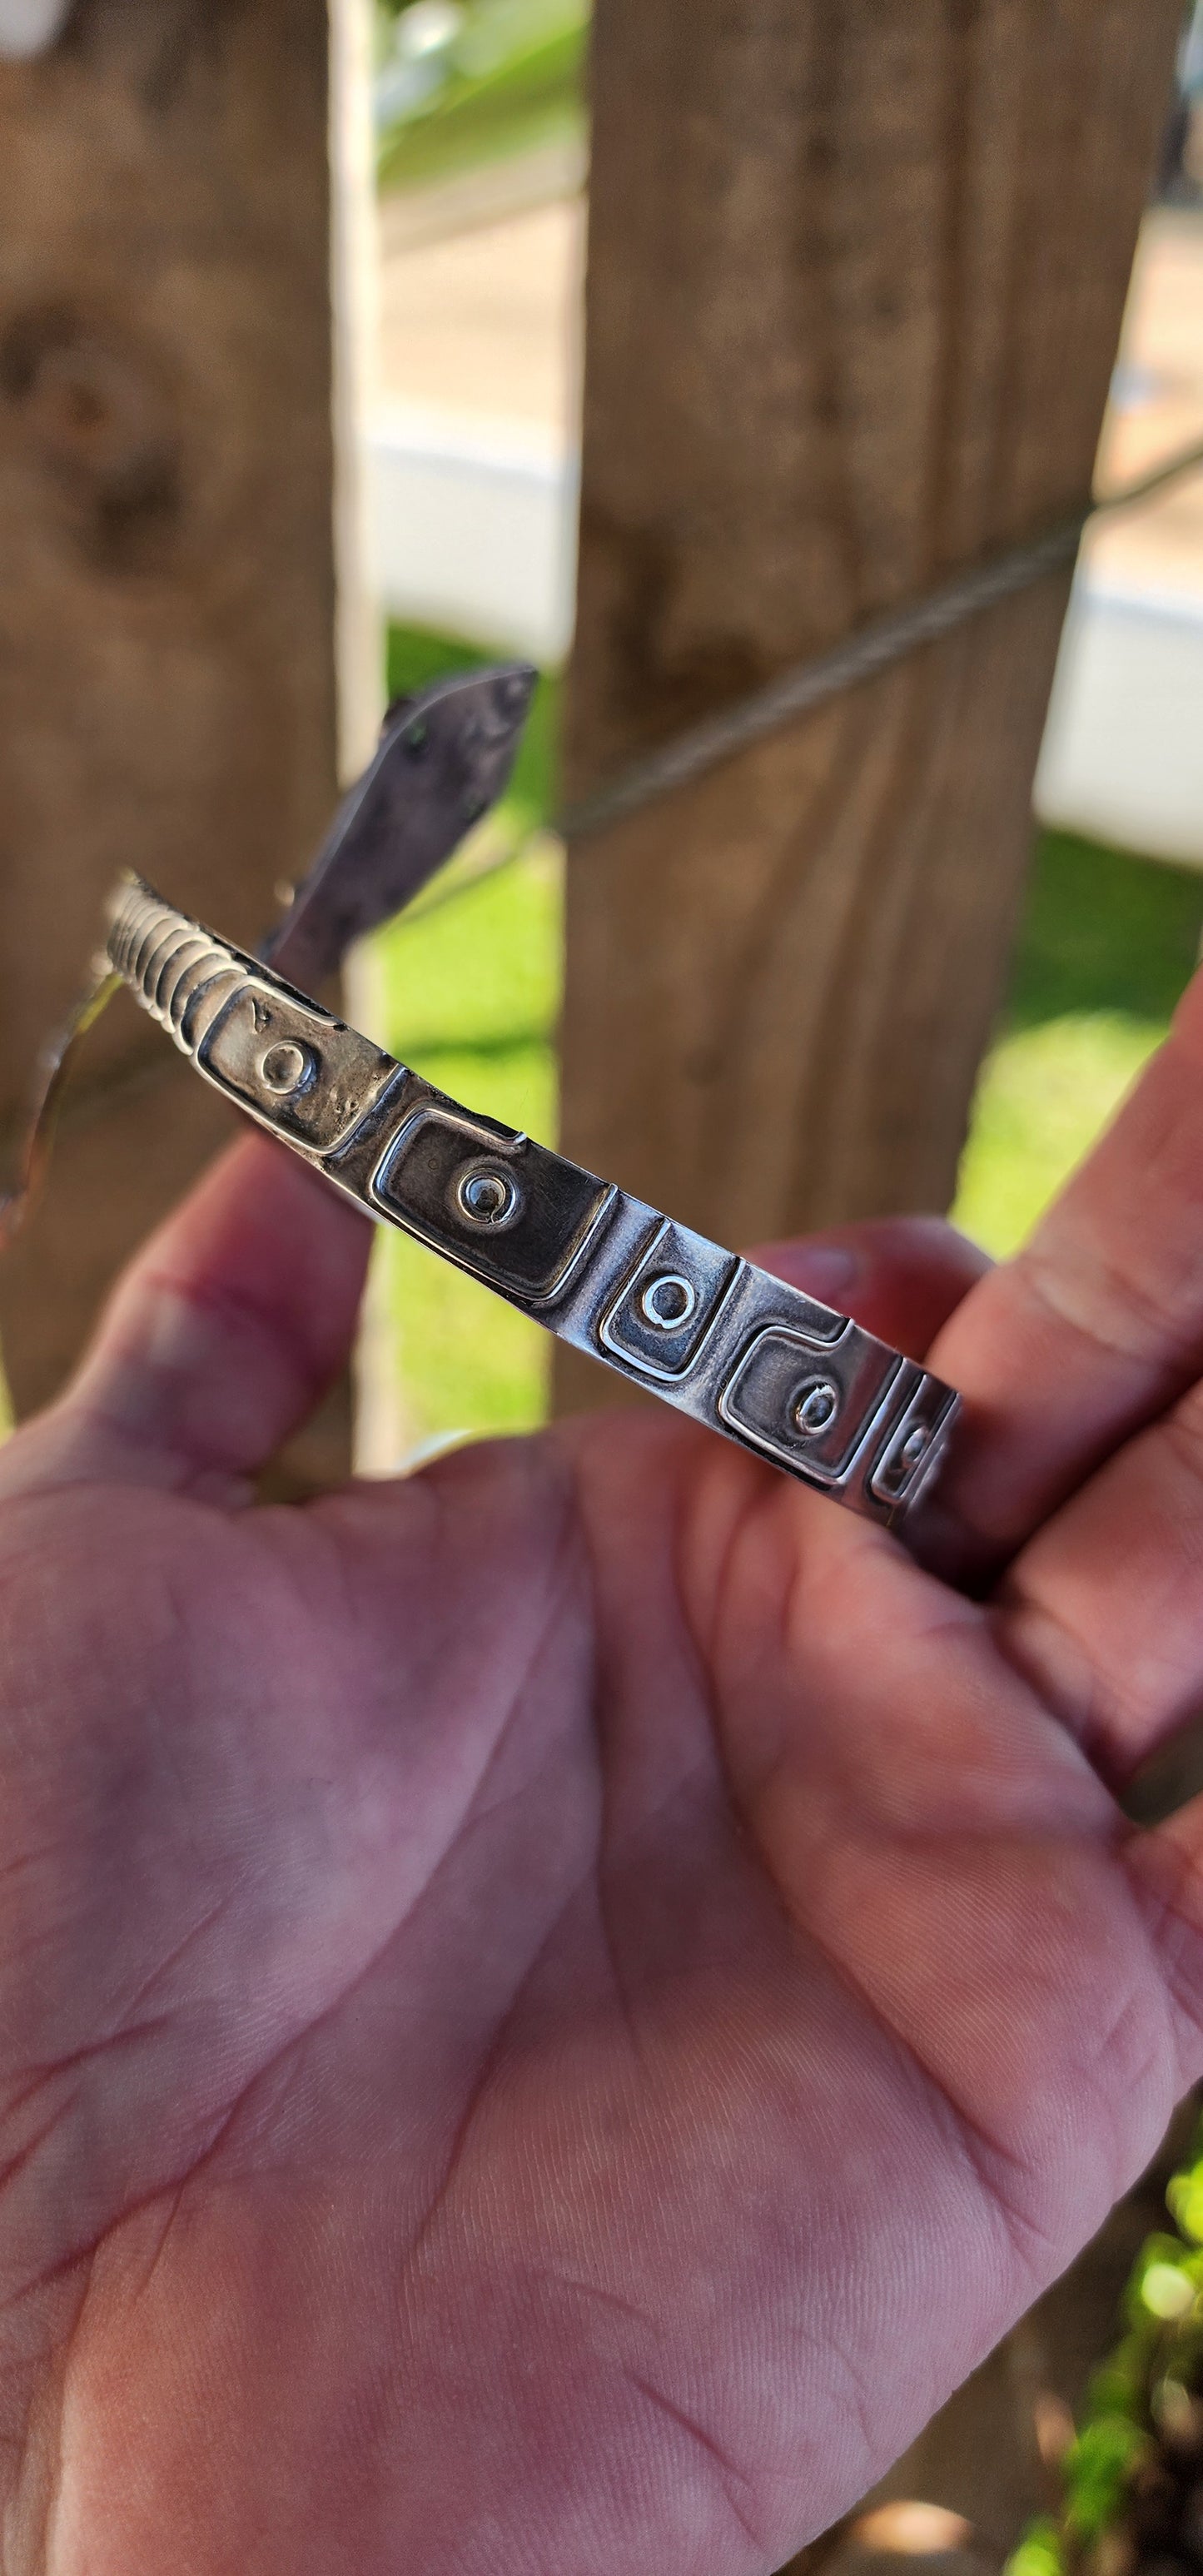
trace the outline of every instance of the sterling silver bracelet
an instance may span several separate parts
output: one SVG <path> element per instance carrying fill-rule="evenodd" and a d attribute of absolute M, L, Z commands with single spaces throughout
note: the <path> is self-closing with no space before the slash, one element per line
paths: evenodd
<path fill-rule="evenodd" d="M 112 967 L 208 1081 L 375 1219 L 399 1227 L 557 1335 L 681 1411 L 864 1515 L 894 1523 L 935 1476 L 960 1404 L 953 1390 L 855 1323 L 538 1143 L 459 1105 L 275 974 L 128 876 L 113 895 L 106 950 Z"/>

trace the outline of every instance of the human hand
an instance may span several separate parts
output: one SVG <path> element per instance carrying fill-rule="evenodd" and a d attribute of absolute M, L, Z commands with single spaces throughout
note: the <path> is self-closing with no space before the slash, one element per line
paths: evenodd
<path fill-rule="evenodd" d="M 894 1538 L 670 1416 L 612 1415 L 457 1453 L 406 1481 L 359 1484 L 304 1508 L 249 1509 L 252 1478 L 339 1365 L 353 1330 L 368 1227 L 308 1173 L 260 1139 L 230 1156 L 140 1259 L 70 1394 L 0 1451 L 0 2429 L 5 2441 L 4 2567 L 30 2576 L 747 2576 L 768 2569 L 857 2497 L 1092 2230 L 1153 2149 L 1175 2099 L 1203 2067 L 1203 1813 L 1132 1834 L 1112 1790 L 1195 1704 L 1203 1661 L 1203 993 L 1117 1125 L 1021 1261 L 992 1273 L 938 1225 L 876 1226 L 776 1255 L 781 1270 L 939 1368 L 969 1399 L 932 1544 L 1010 1570 L 984 1603 L 920 1570 Z"/>

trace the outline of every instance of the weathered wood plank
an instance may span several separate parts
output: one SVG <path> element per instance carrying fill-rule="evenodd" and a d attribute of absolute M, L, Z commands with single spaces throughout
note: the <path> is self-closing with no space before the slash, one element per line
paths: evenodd
<path fill-rule="evenodd" d="M 696 0 L 599 0 L 596 30 L 579 624 L 568 711 L 569 792 L 582 794 L 629 758 L 985 554 L 1072 508 L 1087 489 L 1141 206 L 1161 123 L 1180 12 L 1170 0 L 857 0 Z M 1065 594 L 1055 578 L 572 854 L 569 873 L 563 1129 L 567 1151 L 722 1239 L 738 1242 L 868 1213 L 948 1204 L 976 1069 L 997 1003 L 1027 857 L 1030 787 Z M 560 1381 L 564 1401 L 599 1401 L 623 1391 L 571 1356 Z"/>
<path fill-rule="evenodd" d="M 77 0 L 61 43 L 33 62 L 0 62 L 0 1123 L 11 1137 L 40 1037 L 66 1006 L 96 936 L 101 896 L 124 862 L 236 937 L 253 940 L 274 908 L 273 885 L 295 873 L 319 840 L 336 788 L 326 0 Z M 227 1130 L 219 1105 L 184 1090 L 166 1044 L 137 1012 L 117 1003 L 91 1043 L 45 1205 L 0 1272 L 0 1327 L 16 1408 L 24 1413 L 59 1386 L 118 1263 Z"/>

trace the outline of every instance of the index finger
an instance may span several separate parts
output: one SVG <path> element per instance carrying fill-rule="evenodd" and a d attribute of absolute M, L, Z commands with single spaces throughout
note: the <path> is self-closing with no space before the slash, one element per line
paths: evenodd
<path fill-rule="evenodd" d="M 312 1412 L 351 1350 L 372 1229 L 362 1215 L 274 1141 L 251 1134 L 222 1156 L 130 1265 L 116 1288 L 78 1373 L 50 1411 L 29 1424 L 2 1454 L 0 1491 L 93 1478 L 151 1484 L 234 1505 L 250 1499 L 250 1480 Z"/>
<path fill-rule="evenodd" d="M 1196 975 L 1179 1008 L 1169 1037 L 1144 1071 L 1113 1123 L 1014 1260 L 991 1271 L 967 1296 L 933 1344 L 929 1365 L 962 1392 L 966 1418 L 927 1519 L 931 1554 L 961 1575 L 983 1575 L 1005 1562 L 1113 1449 L 1175 1401 L 1203 1370 L 1203 975 Z"/>

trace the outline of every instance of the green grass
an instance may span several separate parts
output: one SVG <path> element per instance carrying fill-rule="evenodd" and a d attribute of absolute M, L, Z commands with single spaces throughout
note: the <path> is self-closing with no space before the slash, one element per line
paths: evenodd
<path fill-rule="evenodd" d="M 1001 1031 L 982 1069 L 953 1212 L 957 1222 L 997 1256 L 1014 1250 L 1113 1112 L 1139 1069 L 1164 1036 L 1175 1004 L 1195 965 L 1203 926 L 1203 873 L 1100 848 L 1067 835 L 1047 833 L 1038 837 Z"/>
<path fill-rule="evenodd" d="M 954 1214 L 995 1255 L 1012 1250 L 1098 1132 L 1164 1031 L 1194 964 L 1203 930 L 1203 875 L 1050 833 L 1039 836 L 999 1035 L 982 1069 Z M 555 1035 L 560 980 L 561 886 L 554 850 L 546 841 L 535 854 L 423 915 L 403 919 L 381 937 L 392 1048 L 452 1094 L 550 1142 L 556 1133 Z M 403 1377 L 406 1415 L 416 1444 L 459 1430 L 520 1429 L 540 1420 L 545 1406 L 549 1344 L 542 1333 L 418 1247 L 390 1234 L 379 1245 Z M 511 791 L 495 827 L 516 837 L 549 816 L 553 802 L 557 700 L 555 684 L 543 683 Z M 436 637 L 396 628 L 390 642 L 389 677 L 394 694 L 485 657 Z"/>
<path fill-rule="evenodd" d="M 426 904 L 379 934 L 377 949 L 386 1009 L 385 1044 L 440 1088 L 518 1129 L 552 1141 L 558 1124 L 554 1031 L 559 1006 L 563 875 L 557 847 L 546 837 L 512 865 L 442 901 L 441 893 L 474 858 L 471 846 Z M 406 1433 L 416 1448 L 463 1430 L 504 1432 L 533 1427 L 546 1413 L 550 1342 L 542 1330 L 407 1238 L 389 1231 L 375 1249 L 395 1339 Z M 521 842 L 548 818 L 553 803 L 558 682 L 542 680 L 506 799 L 481 832 L 497 841 Z M 473 667 L 487 656 L 414 630 L 393 628 L 389 643 L 389 695 L 407 694 L 447 669 Z"/>

